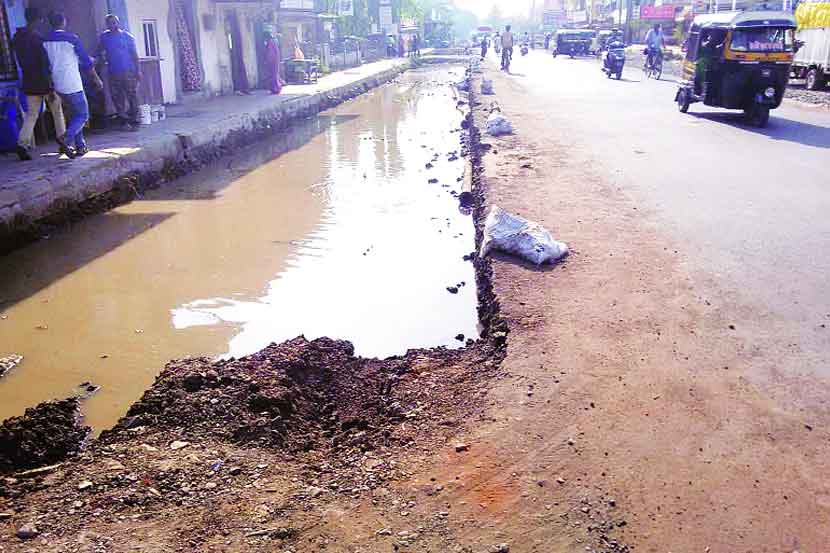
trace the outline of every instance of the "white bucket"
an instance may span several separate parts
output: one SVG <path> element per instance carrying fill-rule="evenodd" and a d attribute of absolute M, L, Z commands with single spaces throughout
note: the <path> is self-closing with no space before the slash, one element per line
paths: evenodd
<path fill-rule="evenodd" d="M 164 105 L 160 105 L 158 106 L 159 110 L 158 111 L 159 121 L 162 121 L 166 119 L 166 109 Z"/>
<path fill-rule="evenodd" d="M 155 123 L 159 121 L 159 113 L 158 106 L 152 106 L 151 111 L 151 120 L 154 124 Z"/>
<path fill-rule="evenodd" d="M 152 123 L 152 119 L 151 106 L 148 104 L 143 104 L 139 106 L 139 117 L 141 125 L 149 125 Z"/>

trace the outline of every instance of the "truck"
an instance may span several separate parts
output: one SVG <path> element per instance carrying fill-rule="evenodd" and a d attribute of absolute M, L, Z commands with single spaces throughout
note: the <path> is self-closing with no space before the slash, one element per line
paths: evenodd
<path fill-rule="evenodd" d="M 796 11 L 796 19 L 798 26 L 795 38 L 800 47 L 796 51 L 791 69 L 791 77 L 797 79 L 804 79 L 806 88 L 810 90 L 822 90 L 830 80 L 830 2 L 805 1 L 800 3 Z"/>

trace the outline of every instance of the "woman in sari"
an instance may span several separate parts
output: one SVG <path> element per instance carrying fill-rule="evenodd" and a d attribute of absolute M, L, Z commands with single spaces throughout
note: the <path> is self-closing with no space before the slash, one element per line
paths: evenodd
<path fill-rule="evenodd" d="M 270 86 L 271 94 L 277 95 L 281 93 L 283 82 L 280 76 L 280 68 L 282 60 L 281 50 L 278 42 L 271 32 L 266 32 L 266 61 L 270 71 Z"/>

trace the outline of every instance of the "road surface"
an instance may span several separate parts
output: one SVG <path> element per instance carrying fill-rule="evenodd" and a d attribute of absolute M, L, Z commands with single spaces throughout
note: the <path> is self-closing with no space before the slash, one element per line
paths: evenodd
<path fill-rule="evenodd" d="M 768 129 L 745 127 L 739 115 L 695 105 L 686 116 L 676 111 L 673 81 L 643 81 L 640 69 L 628 67 L 622 81 L 606 79 L 595 59 L 570 59 L 536 51 L 514 58 L 510 76 L 497 71 L 494 58 L 485 63 L 485 76 L 494 78 L 497 102 L 516 127 L 516 136 L 494 140 L 484 160 L 488 202 L 540 221 L 573 247 L 569 261 L 551 270 L 537 271 L 504 258 L 495 261 L 494 286 L 511 329 L 510 348 L 504 366 L 513 379 L 493 388 L 493 423 L 478 426 L 471 439 L 476 453 L 444 474 L 476 474 L 456 500 L 474 505 L 468 516 L 492 520 L 492 535 L 468 524 L 458 534 L 481 543 L 507 538 L 522 551 L 614 550 L 597 537 L 608 520 L 626 521 L 613 536 L 641 552 L 820 551 L 829 543 L 830 489 L 827 485 L 830 297 L 828 236 L 830 112 L 786 105 L 773 113 Z"/>

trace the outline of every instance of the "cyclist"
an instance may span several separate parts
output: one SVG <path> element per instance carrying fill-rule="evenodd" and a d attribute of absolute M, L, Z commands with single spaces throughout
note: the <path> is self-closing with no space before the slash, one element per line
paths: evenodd
<path fill-rule="evenodd" d="M 511 25 L 507 25 L 501 36 L 502 56 L 502 60 L 501 67 L 503 70 L 509 67 L 510 60 L 512 57 L 514 43 L 514 39 L 511 30 Z"/>
<path fill-rule="evenodd" d="M 660 24 L 654 24 L 653 28 L 649 30 L 646 36 L 647 54 L 647 67 L 654 67 L 658 57 L 662 62 L 662 55 L 664 44 L 664 39 Z"/>

